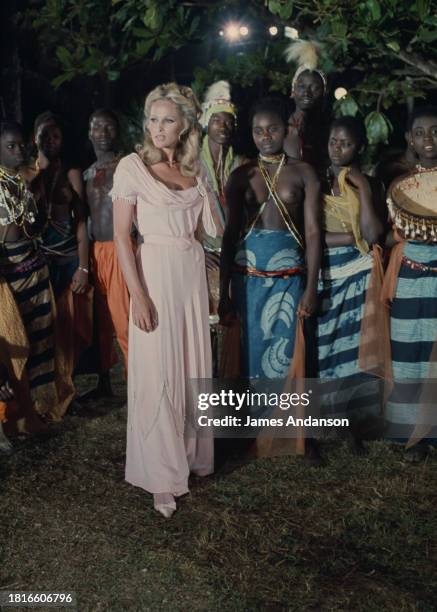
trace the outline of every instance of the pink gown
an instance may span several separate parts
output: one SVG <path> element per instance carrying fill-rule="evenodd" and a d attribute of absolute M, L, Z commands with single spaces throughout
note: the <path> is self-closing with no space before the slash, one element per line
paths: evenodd
<path fill-rule="evenodd" d="M 128 404 L 126 481 L 153 493 L 169 492 L 176 496 L 188 493 L 188 477 L 190 472 L 206 475 L 213 472 L 213 441 L 211 436 L 201 435 L 189 426 L 186 411 L 194 407 L 186 405 L 187 380 L 191 378 L 209 378 L 212 374 L 211 351 L 208 317 L 208 295 L 203 248 L 194 236 L 200 217 L 204 228 L 210 235 L 215 236 L 215 228 L 210 209 L 206 188 L 199 178 L 196 186 L 183 190 L 171 190 L 152 176 L 138 155 L 134 153 L 122 158 L 115 172 L 112 199 L 125 201 L 127 205 L 136 205 L 135 221 L 144 242 L 138 247 L 136 258 L 138 273 L 158 312 L 158 327 L 151 333 L 144 332 L 134 325 L 131 318 L 129 325 L 128 368 Z"/>

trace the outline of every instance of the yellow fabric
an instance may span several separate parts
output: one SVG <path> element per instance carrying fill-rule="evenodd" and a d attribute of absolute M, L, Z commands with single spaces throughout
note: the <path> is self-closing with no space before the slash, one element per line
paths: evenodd
<path fill-rule="evenodd" d="M 2 312 L 0 319 L 0 361 L 17 380 L 21 380 L 29 353 L 29 346 L 26 332 L 23 323 L 21 315 L 19 311 L 14 297 L 6 280 L 0 277 L 0 301 Z"/>
<path fill-rule="evenodd" d="M 360 199 L 357 190 L 352 187 L 346 180 L 350 168 L 343 168 L 340 173 L 338 179 L 340 196 L 324 195 L 324 227 L 325 231 L 335 233 L 339 232 L 342 233 L 350 232 L 353 234 L 356 246 L 362 255 L 366 254 L 370 251 L 368 243 L 361 236 L 359 216 L 360 210 Z"/>
<path fill-rule="evenodd" d="M 236 120 L 237 115 L 236 108 L 234 104 L 230 101 L 224 100 L 220 100 L 210 106 L 206 111 L 204 115 L 203 124 L 206 127 L 208 124 L 210 119 L 213 114 L 222 112 L 231 114 Z"/>

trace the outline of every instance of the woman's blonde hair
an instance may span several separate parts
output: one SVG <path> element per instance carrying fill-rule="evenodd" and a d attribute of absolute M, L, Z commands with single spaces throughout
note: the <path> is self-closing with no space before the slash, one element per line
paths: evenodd
<path fill-rule="evenodd" d="M 147 95 L 144 108 L 144 141 L 142 145 L 138 145 L 137 152 L 145 164 L 150 165 L 157 163 L 166 159 L 163 151 L 154 146 L 147 124 L 153 103 L 162 100 L 172 101 L 176 106 L 181 114 L 184 124 L 175 153 L 175 160 L 179 162 L 181 174 L 185 176 L 195 176 L 198 172 L 198 161 L 200 152 L 201 132 L 199 121 L 201 113 L 201 108 L 191 88 L 172 83 L 168 83 L 157 87 Z"/>

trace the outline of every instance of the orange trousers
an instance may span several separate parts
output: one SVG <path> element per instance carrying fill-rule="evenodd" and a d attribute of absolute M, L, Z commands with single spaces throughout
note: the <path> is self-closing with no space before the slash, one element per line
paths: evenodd
<path fill-rule="evenodd" d="M 95 291 L 94 295 L 97 318 L 98 339 L 102 372 L 107 371 L 113 366 L 112 356 L 112 347 L 114 332 L 124 357 L 126 373 L 128 362 L 128 332 L 129 310 L 129 294 L 116 253 L 115 243 L 111 241 L 102 242 L 96 241 L 91 244 L 91 267 L 93 275 Z"/>

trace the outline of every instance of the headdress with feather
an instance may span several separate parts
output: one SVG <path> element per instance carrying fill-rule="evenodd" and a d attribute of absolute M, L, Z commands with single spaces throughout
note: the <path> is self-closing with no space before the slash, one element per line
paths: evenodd
<path fill-rule="evenodd" d="M 298 67 L 292 80 L 292 92 L 299 75 L 306 71 L 312 71 L 317 73 L 322 80 L 325 92 L 327 87 L 327 79 L 325 73 L 321 70 L 317 68 L 322 47 L 319 42 L 313 41 L 301 40 L 297 39 L 290 42 L 285 51 L 286 62 L 294 62 L 298 64 Z"/>
<path fill-rule="evenodd" d="M 226 81 L 221 80 L 214 83 L 207 90 L 204 101 L 202 105 L 202 115 L 200 121 L 201 124 L 204 128 L 208 126 L 209 120 L 214 113 L 224 112 L 229 113 L 236 119 L 237 114 L 235 105 L 231 102 L 231 93 L 230 84 Z"/>

